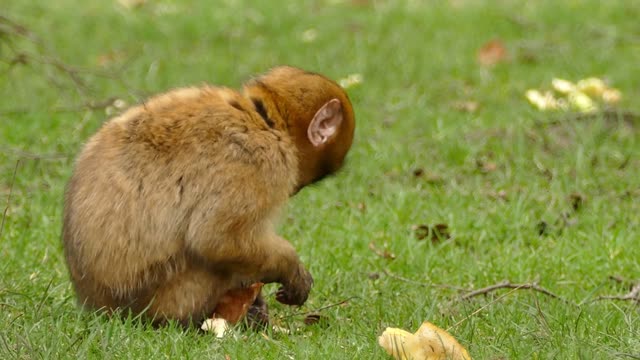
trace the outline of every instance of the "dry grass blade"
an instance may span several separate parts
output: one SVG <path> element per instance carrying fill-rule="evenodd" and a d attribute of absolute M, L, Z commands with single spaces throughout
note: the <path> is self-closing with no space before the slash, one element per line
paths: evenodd
<path fill-rule="evenodd" d="M 2 236 L 6 219 L 7 213 L 10 207 L 11 199 L 15 182 L 17 171 L 20 164 L 20 160 L 17 160 L 16 163 L 13 173 L 12 178 L 12 180 L 10 184 L 8 197 L 6 206 L 3 212 L 2 220 L 0 224 L 0 239 Z"/>

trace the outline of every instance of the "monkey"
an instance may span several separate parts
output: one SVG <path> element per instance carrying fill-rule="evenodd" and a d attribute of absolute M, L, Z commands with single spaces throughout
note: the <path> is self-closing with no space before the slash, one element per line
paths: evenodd
<path fill-rule="evenodd" d="M 246 82 L 240 90 L 211 85 L 177 88 L 151 98 L 106 121 L 84 145 L 76 159 L 74 169 L 65 189 L 62 234 L 64 255 L 78 303 L 85 309 L 138 314 L 158 326 L 173 320 L 186 326 L 201 322 L 229 303 L 246 301 L 235 295 L 257 283 L 280 283 L 275 299 L 285 305 L 303 305 L 307 299 L 314 280 L 291 243 L 276 234 L 277 219 L 288 199 L 303 188 L 341 170 L 353 140 L 355 129 L 355 116 L 349 96 L 337 83 L 323 75 L 288 66 L 279 66 Z M 265 300 L 259 293 L 248 313 L 267 317 Z"/>

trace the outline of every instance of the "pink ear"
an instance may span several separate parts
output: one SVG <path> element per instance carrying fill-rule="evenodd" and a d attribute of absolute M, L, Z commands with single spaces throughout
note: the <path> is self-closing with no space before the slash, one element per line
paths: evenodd
<path fill-rule="evenodd" d="M 307 132 L 308 137 L 311 143 L 316 147 L 324 144 L 336 134 L 343 120 L 342 105 L 338 99 L 332 99 L 326 103 L 317 111 L 309 125 Z"/>

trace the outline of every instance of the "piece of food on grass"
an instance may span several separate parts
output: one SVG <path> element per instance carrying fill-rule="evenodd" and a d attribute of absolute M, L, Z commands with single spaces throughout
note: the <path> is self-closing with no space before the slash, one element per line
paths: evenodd
<path fill-rule="evenodd" d="M 592 77 L 580 80 L 579 80 L 576 86 L 577 90 L 591 97 L 600 97 L 604 91 L 608 89 L 608 87 L 602 79 Z"/>
<path fill-rule="evenodd" d="M 552 87 L 558 92 L 565 95 L 570 93 L 576 91 L 576 85 L 571 82 L 567 80 L 558 78 L 554 78 L 553 80 L 552 78 Z"/>
<path fill-rule="evenodd" d="M 459 344 L 457 340 L 446 331 L 429 322 L 424 322 L 414 335 L 409 332 L 398 328 L 387 328 L 378 339 L 379 345 L 383 347 L 389 355 L 393 356 L 397 360 L 443 360 L 447 359 L 456 360 L 471 360 L 470 356 L 465 348 Z"/>
<path fill-rule="evenodd" d="M 229 327 L 228 323 L 225 319 L 219 318 L 211 318 L 205 320 L 202 325 L 201 329 L 207 332 L 213 332 L 217 338 L 222 338 L 225 334 Z"/>
<path fill-rule="evenodd" d="M 528 101 L 538 109 L 543 111 L 550 110 L 554 110 L 560 108 L 559 102 L 555 98 L 551 92 L 540 93 L 540 91 L 533 89 L 529 89 L 525 94 Z"/>
<path fill-rule="evenodd" d="M 581 92 L 577 91 L 576 92 L 570 93 L 568 97 L 570 105 L 575 109 L 581 112 L 592 112 L 598 110 L 597 104 L 587 95 Z"/>

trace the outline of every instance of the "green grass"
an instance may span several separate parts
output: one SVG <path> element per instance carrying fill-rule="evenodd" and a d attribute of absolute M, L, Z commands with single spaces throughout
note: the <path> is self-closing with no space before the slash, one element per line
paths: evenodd
<path fill-rule="evenodd" d="M 640 6 L 634 1 L 342 1 L 257 2 L 243 1 L 149 1 L 142 8 L 126 9 L 115 1 L 5 1 L 0 13 L 29 30 L 28 36 L 19 36 L 2 22 L 0 34 L 0 212 L 9 204 L 0 242 L 0 358 L 114 358 L 315 359 L 388 358 L 375 339 L 388 326 L 415 330 L 425 319 L 451 331 L 476 359 L 609 359 L 640 358 L 640 306 L 632 301 L 592 301 L 602 295 L 623 295 L 640 276 L 640 119 L 627 125 L 618 119 L 596 117 L 579 119 L 534 111 L 522 96 L 527 89 L 548 86 L 553 76 L 575 80 L 593 75 L 605 78 L 625 94 L 619 108 L 639 112 Z M 294 331 L 291 335 L 242 332 L 224 341 L 173 326 L 153 330 L 133 319 L 117 320 L 78 311 L 63 260 L 60 235 L 63 189 L 81 145 L 107 117 L 104 109 L 84 110 L 81 105 L 116 97 L 133 104 L 148 95 L 183 85 L 207 82 L 236 87 L 246 78 L 278 64 L 292 64 L 339 79 L 354 73 L 363 74 L 363 83 L 349 90 L 358 119 L 357 136 L 346 167 L 340 174 L 293 197 L 279 232 L 294 244 L 317 281 L 308 302 L 302 309 L 285 308 L 269 298 L 273 320 Z M 516 283 L 536 282 L 567 302 L 527 290 L 502 290 L 461 302 L 456 287 L 471 291 L 506 280 Z M 510 60 L 487 69 L 476 64 L 476 49 L 495 37 L 504 41 Z M 437 243 L 415 239 L 413 225 L 446 223 L 453 237 Z M 304 326 L 302 313 L 347 300 L 345 304 L 320 310 L 327 326 Z M 80 72 L 81 87 L 51 62 L 55 59 Z M 480 109 L 470 113 L 456 110 L 457 101 L 476 101 Z M 392 260 L 379 256 L 368 247 L 370 243 L 397 256 Z M 572 210 L 570 196 L 575 192 L 585 199 L 578 210 Z M 302 42 L 303 31 L 316 29 L 315 42 Z M 9 64 L 19 52 L 28 54 L 24 63 Z M 549 226 L 542 236 L 537 229 L 543 220 Z M 495 169 L 481 171 L 482 164 L 495 164 Z"/>

